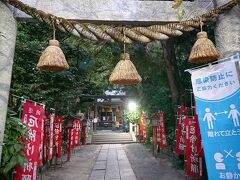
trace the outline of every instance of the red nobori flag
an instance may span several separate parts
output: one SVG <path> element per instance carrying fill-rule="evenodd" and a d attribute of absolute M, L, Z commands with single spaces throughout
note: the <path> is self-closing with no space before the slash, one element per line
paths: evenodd
<path fill-rule="evenodd" d="M 194 115 L 195 126 L 196 134 L 197 139 L 196 140 L 197 153 L 199 157 L 203 157 L 204 155 L 204 153 L 202 145 L 202 140 L 200 130 L 199 124 L 198 117 L 197 115 Z"/>
<path fill-rule="evenodd" d="M 53 113 L 49 115 L 50 122 L 48 123 L 50 123 L 49 132 L 50 136 L 49 137 L 49 149 L 48 156 L 48 160 L 52 160 L 54 155 L 54 126 L 55 114 Z"/>
<path fill-rule="evenodd" d="M 196 127 L 197 141 L 196 140 L 197 152 L 199 157 L 203 157 L 204 155 L 204 153 L 202 145 L 202 140 L 201 136 L 199 123 L 198 119 L 198 115 L 197 114 L 195 102 L 194 98 L 193 97 L 194 111 L 194 119 L 196 123 Z"/>
<path fill-rule="evenodd" d="M 75 140 L 76 133 L 76 129 L 73 127 L 70 132 L 71 139 L 70 142 L 70 146 L 72 150 L 75 146 L 74 140 Z"/>
<path fill-rule="evenodd" d="M 144 141 L 147 141 L 147 132 L 146 121 L 147 115 L 144 111 L 141 116 L 140 129 L 140 135 L 142 135 Z"/>
<path fill-rule="evenodd" d="M 178 116 L 177 120 L 178 120 L 177 126 L 176 137 L 176 141 L 175 152 L 180 155 L 184 155 L 185 143 L 185 136 L 184 131 L 185 133 L 184 126 L 184 120 L 185 116 L 184 116 L 187 111 L 187 107 L 181 106 L 180 108 L 179 106 L 178 112 Z"/>
<path fill-rule="evenodd" d="M 77 120 L 74 120 L 75 135 L 74 139 L 74 143 L 75 147 L 76 147 L 80 145 L 81 135 L 81 121 L 79 119 L 75 119 Z"/>
<path fill-rule="evenodd" d="M 161 148 L 165 148 L 167 147 L 167 143 L 166 132 L 164 122 L 164 112 L 159 112 L 159 124 L 160 140 L 160 144 L 159 144 Z"/>
<path fill-rule="evenodd" d="M 56 117 L 55 126 L 55 137 L 56 153 L 56 157 L 59 158 L 61 157 L 62 145 L 62 127 L 63 117 Z"/>
<path fill-rule="evenodd" d="M 16 173 L 14 179 L 17 180 L 21 180 L 25 179 L 30 180 L 35 180 L 37 179 L 38 167 L 38 163 L 40 154 L 39 153 L 41 149 L 41 145 L 42 127 L 44 112 L 44 106 L 35 104 L 36 103 L 28 102 L 23 103 L 22 121 L 25 125 L 26 124 L 29 129 L 27 133 L 27 135 L 28 139 L 26 143 L 27 145 L 25 149 L 24 150 L 28 162 L 23 165 L 25 166 L 21 167 L 17 166 L 16 169 Z"/>
<path fill-rule="evenodd" d="M 48 159 L 48 151 L 49 143 L 48 136 L 50 136 L 50 121 L 49 116 L 46 115 L 44 119 L 44 130 L 43 145 L 43 158 L 45 163 Z"/>
<path fill-rule="evenodd" d="M 198 138 L 200 133 L 201 132 L 197 131 L 198 122 L 197 122 L 191 118 L 185 118 L 184 121 L 186 133 L 186 159 L 187 161 L 186 165 L 187 175 L 189 177 L 193 177 L 199 179 L 201 179 L 202 175 L 202 157 L 200 157 L 199 158 L 197 150 L 198 151 L 196 143 L 198 140 Z"/>
<path fill-rule="evenodd" d="M 45 115 L 44 117 L 43 115 L 42 121 L 41 125 L 42 123 L 41 132 L 41 137 L 39 151 L 39 155 L 38 166 L 42 166 L 43 164 L 43 147 L 44 149 L 43 145 L 44 141 L 43 143 L 44 139 L 44 119 Z"/>

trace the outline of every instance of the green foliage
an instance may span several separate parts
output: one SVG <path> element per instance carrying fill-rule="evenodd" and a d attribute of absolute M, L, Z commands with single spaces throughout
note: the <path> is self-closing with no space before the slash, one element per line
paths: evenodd
<path fill-rule="evenodd" d="M 124 118 L 126 124 L 127 121 L 127 123 L 129 122 L 138 124 L 140 123 L 140 119 L 142 111 L 140 107 L 137 107 L 136 111 L 132 111 L 128 110 L 124 111 L 124 115 L 125 113 Z"/>
<path fill-rule="evenodd" d="M 23 149 L 25 145 L 20 139 L 24 140 L 24 136 L 27 130 L 26 126 L 25 126 L 21 123 L 19 118 L 16 117 L 17 114 L 13 111 L 12 110 L 8 110 L 6 122 L 5 127 L 3 146 L 2 159 L 0 169 L 0 176 L 9 179 L 11 175 L 13 168 L 17 165 L 23 166 L 27 161 L 25 157 L 24 151 Z"/>

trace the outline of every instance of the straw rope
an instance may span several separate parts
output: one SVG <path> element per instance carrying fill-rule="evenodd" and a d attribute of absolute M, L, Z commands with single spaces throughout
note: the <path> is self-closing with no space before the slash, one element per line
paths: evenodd
<path fill-rule="evenodd" d="M 117 27 L 106 25 L 97 25 L 89 23 L 81 23 L 77 21 L 69 20 L 52 15 L 27 5 L 18 0 L 0 0 L 6 2 L 18 9 L 35 18 L 51 26 L 53 21 L 56 28 L 63 32 L 71 34 L 78 37 L 83 37 L 93 41 L 123 42 L 128 44 L 135 43 L 148 43 L 155 40 L 165 40 L 172 36 L 181 36 L 185 32 L 191 31 L 198 27 L 199 27 L 200 17 L 203 22 L 206 22 L 219 15 L 231 9 L 238 4 L 240 4 L 240 0 L 233 0 L 229 2 L 224 5 L 210 11 L 200 16 L 192 18 L 188 20 L 175 23 L 169 23 L 165 25 L 155 25 L 147 27 L 136 27 L 132 28 L 124 27 Z M 125 36 L 123 35 L 123 31 L 125 31 Z"/>

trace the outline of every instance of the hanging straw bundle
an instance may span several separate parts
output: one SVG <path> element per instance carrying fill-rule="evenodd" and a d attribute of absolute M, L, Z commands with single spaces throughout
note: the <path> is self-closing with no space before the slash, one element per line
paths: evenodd
<path fill-rule="evenodd" d="M 49 42 L 49 46 L 44 50 L 41 56 L 37 65 L 38 68 L 42 70 L 49 71 L 63 71 L 69 69 L 69 66 L 65 58 L 65 56 L 63 52 L 60 48 L 59 46 L 59 42 L 56 40 L 50 40 Z"/>
<path fill-rule="evenodd" d="M 191 53 L 189 58 L 189 62 L 198 64 L 205 63 L 209 63 L 218 59 L 220 55 L 219 54 L 219 53 L 215 47 L 212 41 L 208 39 L 207 34 L 207 33 L 203 31 L 204 32 L 199 32 L 197 35 L 198 40 L 196 42 L 192 48 Z"/>
<path fill-rule="evenodd" d="M 43 52 L 41 56 L 37 65 L 37 66 L 40 70 L 51 71 L 61 71 L 68 70 L 69 68 L 69 66 L 65 58 L 65 56 L 63 52 L 59 46 L 59 42 L 55 39 L 55 29 L 54 20 L 53 22 L 53 39 L 49 41 L 49 45 Z"/>
<path fill-rule="evenodd" d="M 118 62 L 111 75 L 109 79 L 110 83 L 115 84 L 125 85 L 136 84 L 140 83 L 142 80 L 141 76 L 138 73 L 134 65 L 131 61 L 130 59 L 130 55 L 127 53 L 123 53 L 121 56 L 121 60 Z"/>
<path fill-rule="evenodd" d="M 212 41 L 208 39 L 207 33 L 206 32 L 202 30 L 203 24 L 201 17 L 200 19 L 200 23 L 201 33 L 200 31 L 197 35 L 197 40 L 192 48 L 189 59 L 189 62 L 192 63 L 200 64 L 204 63 L 208 63 L 212 62 L 216 60 L 220 57 L 219 53 Z"/>

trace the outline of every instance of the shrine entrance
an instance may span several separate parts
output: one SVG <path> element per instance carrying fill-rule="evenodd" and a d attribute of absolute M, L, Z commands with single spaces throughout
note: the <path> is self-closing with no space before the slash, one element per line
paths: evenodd
<path fill-rule="evenodd" d="M 0 57 L 1 61 L 0 78 L 0 105 L 2 112 L 0 116 L 0 158 L 3 150 L 3 157 L 0 162 L 6 163 L 0 168 L 0 172 L 7 178 L 36 180 L 41 177 L 45 179 L 76 179 L 80 178 L 94 180 L 124 179 L 128 180 L 147 179 L 151 180 L 168 179 L 205 178 L 202 167 L 206 165 L 203 157 L 207 157 L 208 175 L 211 180 L 233 178 L 240 179 L 237 145 L 234 140 L 238 141 L 239 102 L 235 96 L 239 97 L 239 39 L 240 35 L 239 0 L 206 1 L 202 2 L 183 1 L 173 1 L 109 0 L 92 1 L 58 0 L 54 1 L 0 0 Z M 15 89 L 10 86 L 17 31 L 16 19 L 21 21 L 32 20 L 34 18 L 52 28 L 53 39 L 49 41 L 49 45 L 42 54 L 36 67 L 32 67 L 28 53 L 34 56 L 43 49 L 36 46 L 44 42 L 38 41 L 45 32 L 38 23 L 35 28 L 38 37 L 30 38 L 32 29 L 23 23 L 19 27 L 24 33 L 17 36 L 25 42 L 17 46 L 17 50 L 23 47 L 16 57 L 19 61 L 13 75 L 16 83 L 12 85 Z M 185 65 L 188 58 L 185 51 L 175 56 L 174 39 L 200 28 L 189 62 L 210 64 L 197 67 L 199 73 Z M 20 103 L 13 103 L 17 112 L 7 111 L 9 92 L 15 92 Z M 141 102 L 140 108 L 125 112 L 131 99 Z M 203 31 L 204 25 L 215 19 L 217 24 L 211 25 L 211 38 Z M 48 99 L 38 98 L 39 102 L 21 97 L 25 92 L 35 97 L 40 93 Z M 11 135 L 11 125 L 16 125 L 21 136 L 13 139 Z M 224 150 L 216 146 L 213 140 L 222 138 Z M 219 99 L 232 98 L 220 108 Z M 3 141 L 5 126 L 8 134 L 4 136 L 14 144 Z M 218 51 L 211 40 L 214 36 L 214 28 Z M 110 43 L 120 43 L 119 47 L 113 50 Z M 201 139 L 205 140 L 204 151 L 208 151 L 204 156 Z M 192 77 L 183 75 L 184 70 L 192 73 Z M 18 141 L 27 135 L 23 134 L 28 133 L 29 140 Z M 29 45 L 31 52 L 25 46 L 29 41 L 34 42 Z M 230 125 L 234 121 L 234 128 L 229 130 Z M 65 50 L 70 60 L 65 60 Z M 119 62 L 113 59 L 120 55 Z M 112 95 L 106 88 L 115 91 Z M 81 43 L 77 43 L 76 37 L 81 39 Z M 141 69 L 142 76 L 139 75 L 137 69 Z M 54 71 L 52 75 L 43 71 Z M 235 137 L 229 141 L 225 140 L 231 136 Z M 61 33 L 70 34 L 64 38 Z M 227 168 L 232 164 L 236 165 L 230 168 L 231 172 Z M 123 85 L 125 87 L 124 92 L 120 92 Z M 59 44 L 64 44 L 69 43 L 60 48 Z M 103 49 L 105 57 L 101 57 Z M 89 40 L 94 42 L 89 46 Z M 224 94 L 219 91 L 224 88 Z M 25 132 L 21 129 L 28 127 Z M 177 51 L 182 50 L 179 45 Z M 220 128 L 229 128 L 224 131 Z M 184 5 L 179 9 L 180 4 Z M 47 171 L 42 172 L 46 167 Z M 128 48 L 132 44 L 132 49 Z"/>

